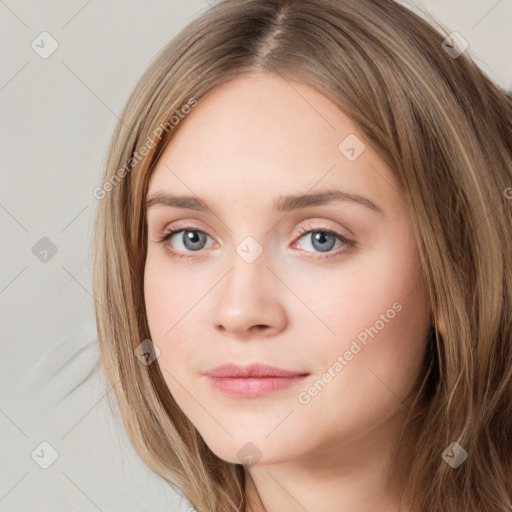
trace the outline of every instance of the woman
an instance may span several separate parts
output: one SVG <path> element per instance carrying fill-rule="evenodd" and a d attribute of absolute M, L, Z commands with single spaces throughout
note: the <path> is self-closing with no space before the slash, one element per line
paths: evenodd
<path fill-rule="evenodd" d="M 94 192 L 99 201 L 95 234 L 93 287 L 102 360 L 132 442 L 147 465 L 183 492 L 197 511 L 366 510 L 421 512 L 444 511 L 509 511 L 512 506 L 512 265 L 512 136 L 511 105 L 505 93 L 473 64 L 459 35 L 442 34 L 398 3 L 369 0 L 223 0 L 194 21 L 161 52 L 139 81 L 126 106 L 110 146 L 102 185 Z"/>

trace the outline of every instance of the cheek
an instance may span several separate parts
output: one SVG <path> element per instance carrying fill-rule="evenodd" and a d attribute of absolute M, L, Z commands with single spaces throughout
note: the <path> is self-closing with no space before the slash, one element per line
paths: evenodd
<path fill-rule="evenodd" d="M 358 337 L 364 342 L 365 337 L 369 337 L 368 329 L 374 332 L 375 325 L 381 338 L 381 333 L 397 331 L 393 343 L 400 344 L 399 330 L 407 324 L 414 332 L 416 323 L 420 331 L 425 319 L 428 299 L 422 288 L 421 276 L 417 254 L 408 244 L 387 244 L 381 243 L 378 250 L 362 252 L 341 262 L 338 266 L 316 268 L 312 265 L 302 268 L 282 269 L 286 282 L 293 283 L 293 290 L 302 300 L 291 312 L 299 318 L 304 312 L 304 305 L 317 317 L 318 321 L 307 313 L 318 326 L 319 336 L 338 348 Z M 290 300 L 289 307 L 296 302 Z"/>
<path fill-rule="evenodd" d="M 316 375 L 298 391 L 303 393 L 297 397 L 300 404 L 300 412 L 297 416 L 298 425 L 308 425 L 306 418 L 323 418 L 326 439 L 333 443 L 340 439 L 349 439 L 369 430 L 393 414 L 412 390 L 423 364 L 429 325 L 429 308 L 421 287 L 414 279 L 408 279 L 405 271 L 402 282 L 383 273 L 367 274 L 364 280 L 365 286 L 358 288 L 348 296 L 338 292 L 338 304 L 324 306 L 333 310 L 328 324 L 337 335 L 323 335 L 313 355 L 318 362 Z M 308 428 L 304 427 L 304 436 Z"/>
<path fill-rule="evenodd" d="M 385 384 L 379 381 L 379 377 L 392 388 L 396 387 L 400 396 L 405 395 L 421 369 L 430 322 L 430 311 L 427 293 L 423 285 L 419 259 L 412 239 L 398 234 L 396 243 L 380 243 L 378 251 L 368 251 L 346 261 L 339 266 L 339 271 L 325 268 L 317 271 L 314 282 L 309 276 L 301 281 L 297 294 L 308 298 L 308 303 L 328 329 L 318 323 L 322 348 L 315 349 L 321 372 L 332 366 L 338 356 L 346 354 L 347 364 L 333 386 L 343 388 L 356 382 L 366 387 L 375 385 L 385 392 Z"/>
<path fill-rule="evenodd" d="M 159 353 L 156 361 L 169 390 L 182 409 L 187 410 L 187 394 L 181 392 L 179 383 L 185 383 L 188 376 L 184 372 L 189 354 L 182 349 L 188 345 L 176 342 L 180 339 L 186 339 L 187 335 L 182 329 L 186 324 L 186 317 L 180 323 L 180 319 L 187 313 L 182 309 L 185 302 L 182 294 L 176 292 L 176 282 L 167 277 L 165 273 L 154 273 L 152 265 L 147 265 L 145 275 L 144 290 L 147 318 L 152 342 L 158 347 Z"/>
<path fill-rule="evenodd" d="M 376 410 L 388 399 L 393 403 L 405 398 L 415 382 L 423 362 L 430 323 L 430 311 L 427 294 L 422 281 L 418 259 L 414 251 L 390 250 L 374 260 L 373 264 L 365 264 L 343 280 L 352 290 L 348 293 L 338 293 L 339 303 L 329 305 L 331 326 L 337 335 L 335 343 L 330 343 L 330 362 L 335 361 L 338 355 L 345 355 L 348 363 L 341 373 L 343 377 L 338 380 L 339 389 L 346 389 L 356 381 L 362 394 L 356 393 Z"/>
<path fill-rule="evenodd" d="M 144 274 L 144 297 L 149 328 L 156 344 L 158 340 L 170 340 L 174 337 L 176 332 L 186 321 L 187 311 L 191 311 L 193 304 L 198 301 L 198 292 L 197 287 L 200 281 L 195 278 L 191 281 L 192 276 L 170 262 L 166 256 L 159 254 L 157 250 L 148 251 Z"/>
<path fill-rule="evenodd" d="M 207 301 L 206 295 L 212 288 L 212 280 L 203 272 L 192 270 L 190 266 L 172 263 L 166 255 L 148 251 L 144 275 L 144 296 L 147 318 L 152 342 L 158 347 L 160 354 L 157 360 L 165 380 L 172 394 L 178 399 L 183 394 L 179 383 L 188 383 L 193 372 L 197 371 L 197 357 L 201 352 L 201 342 L 204 338 L 205 321 L 197 321 L 198 315 L 203 315 L 202 310 Z M 185 393 L 180 401 L 186 400 L 189 396 Z"/>

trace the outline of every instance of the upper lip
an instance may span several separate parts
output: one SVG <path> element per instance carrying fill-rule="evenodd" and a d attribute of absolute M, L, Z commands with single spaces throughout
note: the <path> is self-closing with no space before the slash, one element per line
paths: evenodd
<path fill-rule="evenodd" d="M 211 377 L 275 377 L 292 377 L 302 375 L 308 375 L 307 372 L 289 370 L 275 366 L 256 363 L 244 366 L 240 366 L 235 364 L 226 364 L 214 367 L 204 372 L 204 375 Z"/>

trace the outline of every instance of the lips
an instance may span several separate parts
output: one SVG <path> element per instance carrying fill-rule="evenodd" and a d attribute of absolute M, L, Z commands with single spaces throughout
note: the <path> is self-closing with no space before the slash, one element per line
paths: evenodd
<path fill-rule="evenodd" d="M 225 364 L 209 369 L 203 374 L 214 378 L 269 378 L 274 377 L 289 378 L 308 375 L 308 372 L 289 370 L 275 366 L 262 364 L 252 364 L 245 366 L 241 366 L 233 364 Z"/>
<path fill-rule="evenodd" d="M 241 398 L 253 398 L 268 395 L 297 385 L 310 373 L 299 371 L 289 370 L 275 366 L 260 364 L 253 364 L 246 366 L 240 366 L 233 364 L 225 364 L 206 371 L 204 375 L 208 377 L 210 382 L 214 389 L 226 395 Z"/>

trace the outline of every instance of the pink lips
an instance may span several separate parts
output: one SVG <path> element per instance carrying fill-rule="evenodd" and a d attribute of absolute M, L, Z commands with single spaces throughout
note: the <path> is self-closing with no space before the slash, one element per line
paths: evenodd
<path fill-rule="evenodd" d="M 260 396 L 285 389 L 296 384 L 309 374 L 304 372 L 288 370 L 274 366 L 258 364 L 252 364 L 248 366 L 240 366 L 233 364 L 225 364 L 206 371 L 204 375 L 208 376 L 213 387 L 220 391 L 234 396 L 245 397 L 253 397 Z"/>

